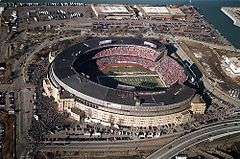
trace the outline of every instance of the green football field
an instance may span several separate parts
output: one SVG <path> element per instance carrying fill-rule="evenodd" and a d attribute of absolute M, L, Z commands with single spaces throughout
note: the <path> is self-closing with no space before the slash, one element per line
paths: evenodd
<path fill-rule="evenodd" d="M 158 87 L 165 87 L 164 81 L 154 72 L 152 72 L 142 67 L 128 66 L 123 66 L 119 67 L 111 67 L 106 69 L 108 70 L 105 70 L 106 75 L 104 76 L 99 76 L 98 79 L 99 83 L 109 86 L 112 84 L 110 83 L 115 83 L 116 85 L 116 81 L 119 84 L 126 85 L 143 88 L 148 88 L 152 89 Z"/>
<path fill-rule="evenodd" d="M 149 70 L 142 67 L 130 66 L 122 66 L 120 67 L 108 67 L 107 70 L 106 68 L 104 72 L 107 74 L 127 74 L 125 73 L 134 74 L 132 73 L 139 74 L 137 73 L 141 74 L 142 73 L 151 74 L 153 73 Z"/>
<path fill-rule="evenodd" d="M 152 88 L 150 89 L 157 87 L 165 87 L 165 85 L 158 76 L 134 76 L 136 77 L 130 76 L 131 77 L 125 76 L 100 76 L 102 77 L 98 77 L 99 82 L 105 85 L 111 85 L 111 82 L 116 81 L 118 81 L 119 84 L 132 86 L 144 88 Z"/>

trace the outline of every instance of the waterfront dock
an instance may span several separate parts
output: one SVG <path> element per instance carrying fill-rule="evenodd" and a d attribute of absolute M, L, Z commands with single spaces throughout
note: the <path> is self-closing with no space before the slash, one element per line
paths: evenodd
<path fill-rule="evenodd" d="M 238 17 L 237 14 L 235 12 L 238 12 L 236 10 L 238 9 L 236 8 L 227 7 L 223 7 L 222 6 L 221 11 L 230 18 L 232 19 L 234 25 L 238 26 L 239 28 L 240 26 L 240 14 Z M 238 10 L 240 10 L 239 8 Z"/>

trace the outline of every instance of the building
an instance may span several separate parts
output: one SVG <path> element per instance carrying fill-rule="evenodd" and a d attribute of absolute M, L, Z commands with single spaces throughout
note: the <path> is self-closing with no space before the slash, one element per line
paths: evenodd
<path fill-rule="evenodd" d="M 162 19 L 179 18 L 184 18 L 185 16 L 185 15 L 181 10 L 180 8 L 174 7 L 160 7 L 144 6 L 137 6 L 137 8 L 139 11 L 139 15 L 144 18 L 149 19 Z"/>
<path fill-rule="evenodd" d="M 86 117 L 106 123 L 128 126 L 144 126 L 144 127 L 168 124 L 172 123 L 179 124 L 188 122 L 191 118 L 192 113 L 202 113 L 203 111 L 197 109 L 192 103 L 195 94 L 195 90 L 179 82 L 187 80 L 185 72 L 180 71 L 184 68 L 165 54 L 165 49 L 162 44 L 151 41 L 129 37 L 117 37 L 113 38 L 98 38 L 90 39 L 81 43 L 77 44 L 57 55 L 49 67 L 48 78 L 44 80 L 43 85 L 46 95 L 54 97 L 55 100 L 58 104 L 59 111 L 69 113 L 73 119 L 80 120 L 81 115 L 78 112 L 84 112 Z M 115 50 L 130 48 L 123 53 L 130 57 L 122 60 L 129 62 L 135 62 L 127 60 L 142 60 L 143 56 L 152 60 L 142 64 L 146 67 L 150 64 L 155 66 L 151 69 L 156 69 L 159 64 L 155 59 L 159 57 L 162 58 L 161 62 L 165 61 L 162 66 L 168 70 L 169 68 L 175 75 L 179 74 L 170 80 L 177 81 L 167 85 L 163 84 L 164 90 L 150 91 L 147 90 L 143 92 L 139 90 L 126 88 L 126 90 L 121 89 L 117 86 L 105 86 L 98 82 L 90 80 L 92 74 L 93 75 L 97 75 L 91 64 L 91 75 L 87 72 L 84 73 L 77 69 L 84 63 L 86 67 L 86 61 L 91 61 L 91 55 L 98 56 L 108 56 L 108 59 L 119 57 L 120 62 L 122 59 L 118 56 L 113 55 L 119 53 L 119 51 L 113 52 L 100 52 L 94 53 L 100 48 L 104 49 L 110 46 L 115 48 Z M 70 53 L 73 47 L 79 54 Z M 175 68 L 164 67 L 164 65 L 168 65 L 171 64 Z M 171 76 L 164 76 L 166 81 Z M 129 51 L 134 48 L 133 52 Z M 89 70 L 84 68 L 85 71 Z"/>
<path fill-rule="evenodd" d="M 55 103 L 56 102 L 60 100 L 60 96 L 59 89 L 57 87 L 53 86 L 52 82 L 49 81 L 49 78 L 45 78 L 44 80 L 43 78 L 43 88 L 46 96 L 51 97 L 51 96 L 55 99 Z"/>
<path fill-rule="evenodd" d="M 65 111 L 70 112 L 71 110 L 75 105 L 75 100 L 73 95 L 63 89 L 61 89 L 59 94 L 60 96 L 59 100 L 58 101 L 58 105 L 59 111 Z"/>
<path fill-rule="evenodd" d="M 165 7 L 149 7 L 145 6 L 147 7 L 139 7 L 139 15 L 143 17 L 143 18 L 152 19 L 166 18 L 170 18 L 171 16 L 169 10 Z"/>
<path fill-rule="evenodd" d="M 93 108 L 95 107 L 94 105 L 90 106 L 89 105 L 88 103 L 84 101 L 74 97 L 73 95 L 63 89 L 61 89 L 54 87 L 47 79 L 43 79 L 43 87 L 45 92 L 47 96 L 51 97 L 52 96 L 58 104 L 58 111 L 61 112 L 67 112 L 69 113 L 71 118 L 75 120 L 80 121 L 81 117 L 81 112 L 85 112 L 85 116 L 91 119 L 96 119 L 102 122 L 108 123 L 112 123 L 120 125 L 132 126 L 136 126 L 140 125 L 144 127 L 150 126 L 159 125 L 169 124 L 172 123 L 179 124 L 188 122 L 191 118 L 191 113 L 187 110 L 165 115 L 155 115 L 147 117 L 143 116 L 134 116 L 115 113 L 97 109 Z"/>
<path fill-rule="evenodd" d="M 177 7 L 167 7 L 167 8 L 172 16 L 176 18 L 184 18 L 185 16 L 185 15 L 181 9 Z"/>
<path fill-rule="evenodd" d="M 240 57 L 234 57 L 228 58 L 230 57 L 224 57 L 224 60 L 226 61 L 224 61 L 226 65 L 232 74 L 237 75 L 235 76 L 239 76 L 240 74 Z"/>
<path fill-rule="evenodd" d="M 6 63 L 0 63 L 0 71 L 5 71 L 6 69 Z"/>
<path fill-rule="evenodd" d="M 120 5 L 116 5 L 100 4 L 96 5 L 92 4 L 91 6 L 92 10 L 97 18 L 108 19 L 128 19 L 135 18 L 135 14 L 133 10 L 129 7 L 131 6 Z"/>
<path fill-rule="evenodd" d="M 6 71 L 7 68 L 6 63 L 0 63 L 0 76 L 3 76 Z"/>
<path fill-rule="evenodd" d="M 187 155 L 181 154 L 177 155 L 173 158 L 178 159 L 187 159 L 188 158 Z"/>
<path fill-rule="evenodd" d="M 96 109 L 87 106 L 80 102 L 76 102 L 76 103 L 75 107 L 82 110 L 86 113 L 86 116 L 93 119 L 97 119 L 104 122 L 117 124 L 119 125 L 132 126 L 136 127 L 140 125 L 144 127 L 152 126 L 169 124 L 173 123 L 178 124 L 185 123 L 189 121 L 191 117 L 190 112 L 188 111 L 179 112 L 171 114 L 165 115 L 147 116 L 149 117 L 139 116 L 133 116 L 120 114 L 114 113 L 109 112 Z"/>
<path fill-rule="evenodd" d="M 204 114 L 204 113 L 206 109 L 206 104 L 203 100 L 199 95 L 195 95 L 195 96 L 191 102 L 191 110 L 193 113 L 194 114 Z"/>
<path fill-rule="evenodd" d="M 89 107 L 88 103 L 79 99 L 74 97 L 73 95 L 62 89 L 58 89 L 54 87 L 51 83 L 47 82 L 46 83 L 47 79 L 45 79 L 43 83 L 43 87 L 46 94 L 50 97 L 50 96 L 54 96 L 55 101 L 58 103 L 58 111 L 61 112 L 67 112 L 70 114 L 70 118 L 74 119 L 75 120 L 80 121 L 81 117 L 81 112 L 85 112 L 85 116 L 91 119 L 96 119 L 102 122 L 108 123 L 112 123 L 120 125 L 133 126 L 137 127 L 136 126 L 140 125 L 144 127 L 150 126 L 159 125 L 169 124 L 172 123 L 179 124 L 188 122 L 191 118 L 191 113 L 187 110 L 174 113 L 166 115 L 159 115 L 146 117 L 142 116 L 134 116 L 115 113 L 97 109 L 93 108 L 95 107 L 94 105 L 90 106 Z"/>
<path fill-rule="evenodd" d="M 49 55 L 48 59 L 49 61 L 50 64 L 54 59 L 57 53 L 55 52 L 50 52 Z"/>
<path fill-rule="evenodd" d="M 0 27 L 2 24 L 1 25 L 2 22 L 2 14 L 4 10 L 4 7 L 0 7 Z"/>

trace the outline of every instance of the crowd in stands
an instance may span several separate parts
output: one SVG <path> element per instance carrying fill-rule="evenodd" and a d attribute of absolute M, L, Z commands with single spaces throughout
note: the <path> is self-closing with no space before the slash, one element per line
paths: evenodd
<path fill-rule="evenodd" d="M 125 55 L 116 55 L 110 56 L 109 54 L 106 56 L 102 55 L 98 57 L 100 58 L 96 60 L 96 62 L 100 70 L 103 70 L 108 66 L 112 64 L 137 64 L 142 66 L 143 67 L 152 71 L 156 71 L 163 79 L 167 85 L 171 85 L 177 82 L 181 84 L 187 80 L 187 77 L 185 73 L 184 74 L 184 69 L 173 59 L 167 56 L 166 56 L 157 62 L 152 61 L 148 59 L 140 57 L 128 55 L 126 51 Z"/>
<path fill-rule="evenodd" d="M 145 68 L 150 69 L 148 70 L 153 70 L 154 66 L 156 65 L 153 61 L 146 59 L 133 56 L 120 56 L 116 55 L 118 56 L 113 56 L 105 57 L 98 59 L 96 62 L 100 70 L 104 70 L 108 65 L 113 64 L 137 64 L 143 66 Z"/>
<path fill-rule="evenodd" d="M 113 65 L 117 64 L 121 65 L 128 64 L 136 64 L 141 66 L 149 70 L 158 74 L 162 77 L 165 84 L 169 86 L 175 83 L 183 84 L 187 79 L 187 77 L 182 66 L 175 60 L 168 56 L 163 53 L 159 53 L 155 50 L 154 49 L 141 46 L 121 46 L 117 47 L 114 47 L 108 48 L 97 53 L 92 58 L 93 61 L 97 61 L 95 62 L 94 63 L 99 70 L 102 71 L 108 67 L 109 65 Z M 81 68 L 85 68 L 83 65 Z M 92 68 L 93 66 L 91 65 L 92 66 L 88 68 Z M 84 65 L 86 66 L 86 62 Z"/>
<path fill-rule="evenodd" d="M 167 85 L 171 85 L 177 82 L 181 84 L 186 81 L 187 77 L 184 72 L 184 70 L 176 61 L 171 58 L 166 56 L 160 62 L 156 68 L 156 72 L 162 76 L 163 78 L 163 79 Z"/>
<path fill-rule="evenodd" d="M 93 57 L 97 59 L 99 58 L 111 56 L 132 56 L 139 57 L 150 60 L 155 61 L 155 59 L 157 59 L 160 54 L 160 53 L 150 48 L 148 48 L 140 46 L 126 46 L 122 47 L 114 47 L 106 49 L 97 53 L 97 54 Z"/>

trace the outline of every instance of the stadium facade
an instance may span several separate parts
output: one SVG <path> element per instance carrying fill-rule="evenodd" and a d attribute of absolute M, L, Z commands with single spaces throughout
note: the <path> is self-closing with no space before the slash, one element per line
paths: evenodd
<path fill-rule="evenodd" d="M 204 113 L 205 105 L 197 95 L 195 90 L 184 84 L 189 81 L 184 69 L 179 63 L 166 54 L 166 48 L 161 43 L 144 39 L 139 39 L 127 37 L 125 38 L 96 38 L 84 41 L 65 50 L 54 58 L 50 57 L 50 63 L 48 78 L 43 81 L 43 86 L 47 96 L 52 96 L 58 104 L 59 111 L 68 111 L 73 119 L 80 120 L 80 110 L 83 111 L 88 118 L 102 123 L 115 124 L 127 126 L 154 126 L 172 123 L 178 124 L 187 122 L 191 119 L 191 115 L 195 113 Z M 133 86 L 129 86 L 122 84 L 104 85 L 95 77 L 100 74 L 108 65 L 127 65 L 132 64 L 140 65 L 148 70 L 155 71 L 162 80 L 164 84 L 156 89 L 144 89 Z"/>

